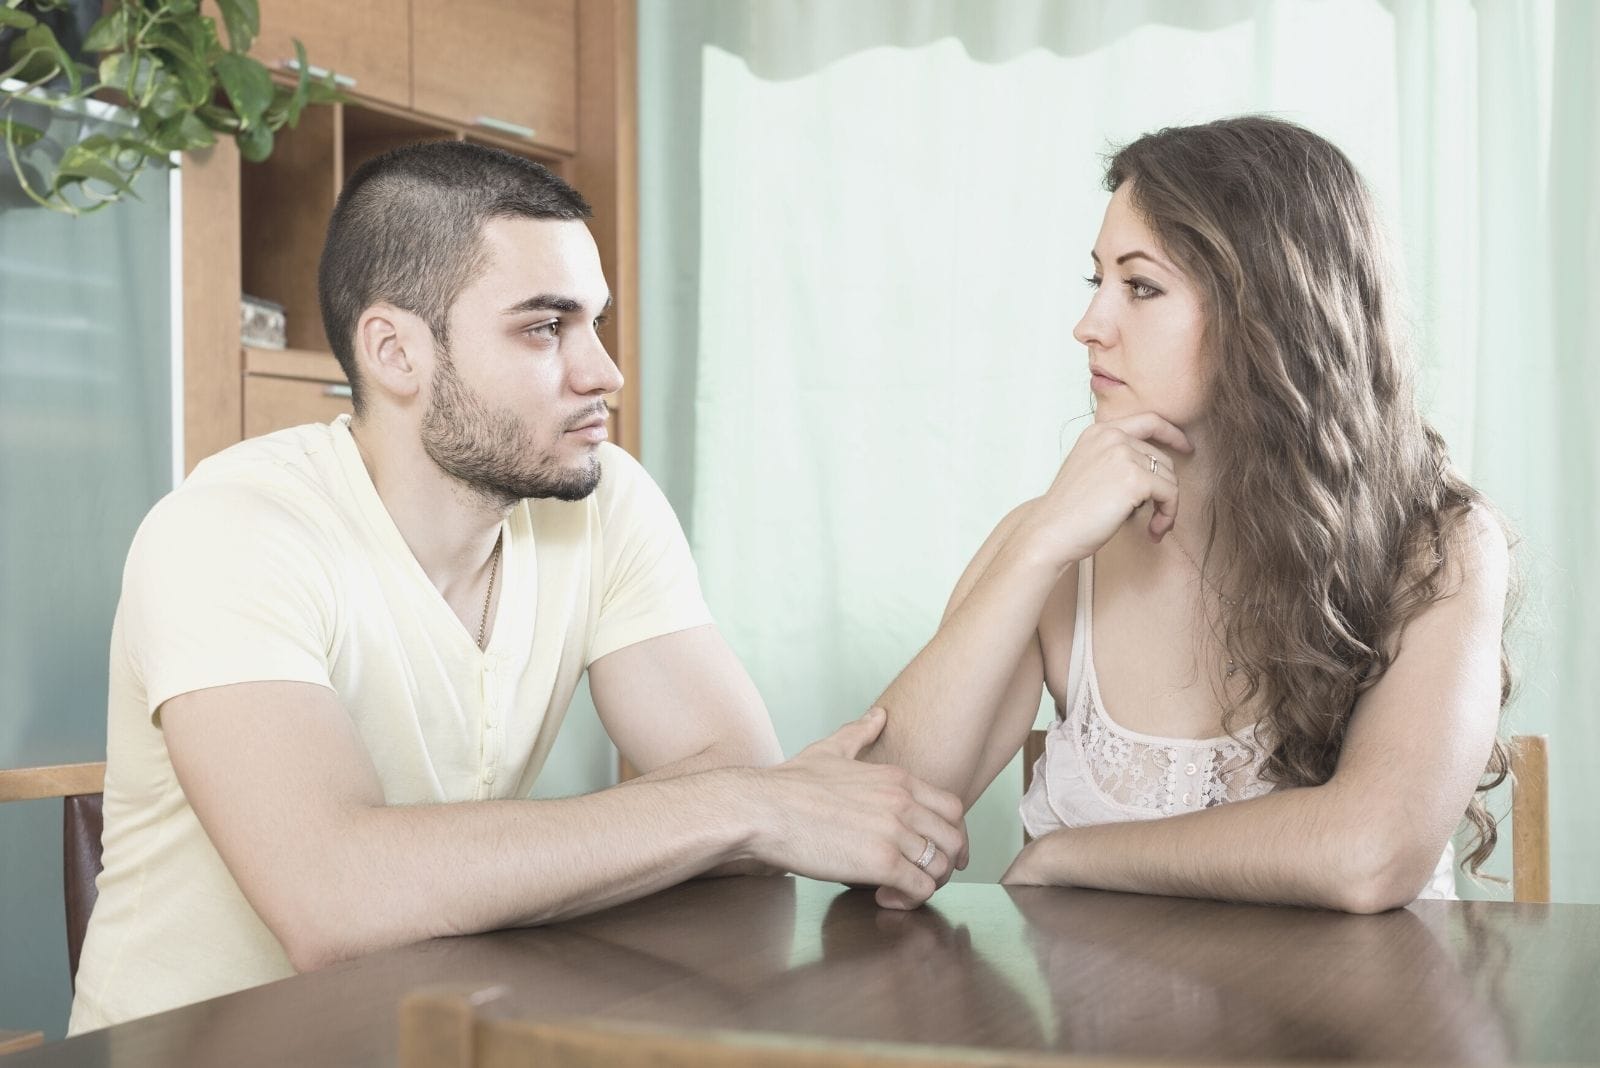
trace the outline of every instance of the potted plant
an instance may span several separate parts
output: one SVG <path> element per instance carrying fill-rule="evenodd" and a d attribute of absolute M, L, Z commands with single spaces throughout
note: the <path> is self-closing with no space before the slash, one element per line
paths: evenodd
<path fill-rule="evenodd" d="M 10 166 L 26 196 L 43 206 L 74 215 L 97 209 L 133 193 L 132 182 L 150 161 L 212 145 L 219 134 L 234 137 L 245 160 L 259 161 L 271 154 L 275 130 L 295 125 L 305 105 L 340 99 L 330 76 L 313 80 L 302 43 L 294 41 L 299 75 L 292 85 L 274 80 L 265 66 L 247 54 L 260 26 L 258 0 L 217 0 L 228 43 L 224 44 L 214 19 L 201 13 L 199 0 L 21 0 L 0 0 L 0 136 Z M 65 144 L 52 144 L 36 116 L 46 109 L 70 108 L 92 98 L 121 105 L 134 120 L 113 132 L 84 132 Z"/>

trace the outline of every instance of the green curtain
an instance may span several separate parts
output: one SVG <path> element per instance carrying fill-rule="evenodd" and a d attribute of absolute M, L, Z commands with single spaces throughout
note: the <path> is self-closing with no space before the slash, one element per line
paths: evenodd
<path fill-rule="evenodd" d="M 689 529 L 713 612 L 760 686 L 790 753 L 862 710 L 927 638 L 962 567 L 1001 513 L 1044 487 L 1088 418 L 1084 353 L 1069 335 L 1088 298 L 1080 280 L 1106 198 L 1098 184 L 1101 152 L 1152 128 L 1260 110 L 1301 121 L 1338 142 L 1356 160 L 1384 207 L 1404 265 L 1426 405 L 1467 472 L 1509 515 L 1520 535 L 1526 599 L 1515 639 L 1522 680 L 1508 727 L 1552 735 L 1554 891 L 1558 900 L 1600 900 L 1600 811 L 1579 793 L 1582 769 L 1600 753 L 1599 625 L 1585 607 L 1600 591 L 1590 556 L 1600 531 L 1597 339 L 1600 221 L 1591 193 L 1600 153 L 1600 17 L 1586 0 L 1489 0 L 1043 3 L 640 0 L 644 457 Z M 970 815 L 974 879 L 994 880 L 1020 844 L 1015 763 Z"/>

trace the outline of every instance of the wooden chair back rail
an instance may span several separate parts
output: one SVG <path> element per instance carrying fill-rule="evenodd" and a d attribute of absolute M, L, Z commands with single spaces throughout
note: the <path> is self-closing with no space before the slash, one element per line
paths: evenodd
<path fill-rule="evenodd" d="M 406 997 L 400 1011 L 400 1068 L 523 1068 L 528 1065 L 558 1065 L 564 1068 L 741 1068 L 754 1064 L 775 1068 L 970 1068 L 993 1066 L 1097 1068 L 1112 1062 L 1021 1051 L 992 1051 L 950 1046 L 909 1046 L 836 1040 L 767 1033 L 677 1028 L 587 1017 L 545 1020 L 519 1019 L 503 1015 L 504 986 L 473 989 L 443 987 L 420 990 Z M 1145 1068 L 1137 1059 L 1116 1061 L 1117 1068 Z"/>
<path fill-rule="evenodd" d="M 6 770 L 0 770 L 0 803 L 103 793 L 105 768 L 104 762 L 97 762 Z"/>
<path fill-rule="evenodd" d="M 1512 738 L 1512 798 L 1513 896 L 1518 902 L 1550 902 L 1549 790 L 1548 785 L 1548 737 L 1543 735 L 1523 735 Z"/>
<path fill-rule="evenodd" d="M 7 1030 L 0 1030 L 0 1056 L 38 1046 L 43 1044 L 43 1033 L 39 1031 L 31 1031 L 27 1032 Z"/>
<path fill-rule="evenodd" d="M 0 803 L 61 798 L 63 805 L 63 879 L 65 919 L 68 948 L 69 978 L 74 980 L 88 923 L 97 895 L 96 879 L 102 868 L 102 801 L 105 773 L 105 762 L 0 770 Z"/>
<path fill-rule="evenodd" d="M 1543 735 L 1518 735 L 1511 738 L 1512 754 L 1513 900 L 1520 902 L 1548 903 L 1550 899 L 1549 799 L 1548 780 L 1548 737 Z M 1047 731 L 1036 729 L 1029 732 L 1023 747 L 1023 792 L 1031 786 L 1035 766 L 1044 751 Z M 1030 839 L 1024 831 L 1024 844 Z"/>

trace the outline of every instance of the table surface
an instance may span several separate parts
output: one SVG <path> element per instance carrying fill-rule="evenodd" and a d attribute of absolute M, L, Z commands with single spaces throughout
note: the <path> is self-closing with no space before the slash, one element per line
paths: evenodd
<path fill-rule="evenodd" d="M 399 1001 L 410 991 L 433 984 L 505 984 L 516 1010 L 528 1016 L 590 1015 L 684 1027 L 713 1027 L 844 1039 L 1196 1060 L 1600 1063 L 1600 906 L 1431 901 L 1372 917 L 1066 889 L 952 883 L 916 913 L 882 912 L 867 893 L 801 879 L 751 877 L 697 881 L 574 922 L 415 944 L 11 1056 L 5 1065 L 393 1065 L 396 1058 Z"/>

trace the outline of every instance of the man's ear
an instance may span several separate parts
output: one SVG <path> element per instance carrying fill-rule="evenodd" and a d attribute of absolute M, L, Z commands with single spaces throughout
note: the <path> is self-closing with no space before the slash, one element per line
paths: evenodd
<path fill-rule="evenodd" d="M 434 356 L 431 331 L 418 315 L 384 302 L 378 302 L 367 308 L 358 319 L 355 340 L 355 356 L 360 373 L 369 389 L 399 399 L 415 398 L 431 374 Z"/>

